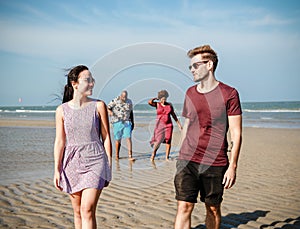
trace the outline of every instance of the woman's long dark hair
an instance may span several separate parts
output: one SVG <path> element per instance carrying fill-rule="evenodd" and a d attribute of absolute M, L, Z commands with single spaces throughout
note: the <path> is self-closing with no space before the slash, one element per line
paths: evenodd
<path fill-rule="evenodd" d="M 66 76 L 67 76 L 67 83 L 64 88 L 63 100 L 62 103 L 68 102 L 69 101 L 73 99 L 74 90 L 73 89 L 72 82 L 77 82 L 80 73 L 85 70 L 89 70 L 88 67 L 87 67 L 83 65 L 79 65 L 74 67 L 73 67 Z"/>

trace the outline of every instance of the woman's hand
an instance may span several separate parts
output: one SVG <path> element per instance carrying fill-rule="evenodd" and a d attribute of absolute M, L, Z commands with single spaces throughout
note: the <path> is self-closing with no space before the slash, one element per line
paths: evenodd
<path fill-rule="evenodd" d="M 53 182 L 54 180 L 54 185 L 57 190 L 62 191 L 62 189 L 59 185 L 60 179 L 60 174 L 57 170 L 54 174 L 54 178 Z"/>
<path fill-rule="evenodd" d="M 180 122 L 178 120 L 177 124 L 179 129 L 182 130 L 183 128 Z"/>

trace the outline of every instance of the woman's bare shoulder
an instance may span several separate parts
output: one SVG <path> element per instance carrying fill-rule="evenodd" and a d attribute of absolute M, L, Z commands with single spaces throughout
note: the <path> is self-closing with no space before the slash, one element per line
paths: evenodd
<path fill-rule="evenodd" d="M 106 109 L 107 107 L 104 101 L 100 100 L 97 100 L 96 103 L 97 103 L 97 107 L 98 111 L 103 110 L 101 109 Z"/>

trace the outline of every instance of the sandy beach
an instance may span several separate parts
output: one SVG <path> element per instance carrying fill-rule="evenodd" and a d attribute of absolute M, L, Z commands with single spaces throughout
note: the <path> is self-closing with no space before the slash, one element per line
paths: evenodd
<path fill-rule="evenodd" d="M 237 182 L 233 188 L 225 191 L 224 200 L 222 206 L 222 228 L 300 228 L 300 129 L 279 129 L 243 128 L 243 143 L 239 162 Z M 167 229 L 172 228 L 176 211 L 176 204 L 173 180 L 177 153 L 175 151 L 172 155 L 173 160 L 169 162 L 159 159 L 153 164 L 149 160 L 148 156 L 138 156 L 136 162 L 132 163 L 125 158 L 113 163 L 113 179 L 108 188 L 104 189 L 97 208 L 97 216 L 98 228 L 114 228 L 131 229 L 162 228 Z M 56 190 L 52 184 L 52 174 L 51 172 L 39 179 L 39 174 L 33 174 L 33 179 L 17 179 L 17 176 L 0 184 L 0 228 L 73 228 L 73 217 L 71 205 L 67 195 Z M 12 127 L 17 128 L 34 127 L 48 127 L 53 129 L 48 138 L 52 138 L 54 122 L 0 120 L 0 128 Z M 199 202 L 195 207 L 192 218 L 192 228 L 198 229 L 204 228 L 205 212 L 203 204 Z M 18 174 L 21 163 L 17 162 L 21 158 L 14 158 L 19 165 L 14 170 L 10 167 L 1 168 L 1 173 L 12 172 Z M 52 155 L 47 151 L 48 159 L 39 166 L 52 168 Z M 174 145 L 179 137 L 179 133 L 175 131 Z M 1 138 L 5 137 L 6 130 L 1 132 Z M 51 146 L 54 139 L 46 139 Z M 1 144 L 1 151 L 5 151 L 5 147 Z"/>

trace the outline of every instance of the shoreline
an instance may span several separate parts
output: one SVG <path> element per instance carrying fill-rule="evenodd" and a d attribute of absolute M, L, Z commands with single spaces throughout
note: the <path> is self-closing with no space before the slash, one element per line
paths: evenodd
<path fill-rule="evenodd" d="M 47 120 L 30 120 L 12 119 L 0 119 L 0 127 L 55 127 L 55 121 Z"/>
<path fill-rule="evenodd" d="M 55 121 L 49 120 L 43 120 L 23 119 L 25 120 L 19 119 L 9 119 L 5 118 L 1 119 L 0 117 L 0 127 L 55 127 Z M 268 129 L 289 130 L 300 130 L 300 128 L 291 128 L 283 127 L 285 128 L 275 127 L 260 127 L 254 126 L 256 127 L 247 126 L 243 126 L 243 130 L 248 129 L 263 129 L 270 130 Z M 145 127 L 150 124 L 141 123 L 135 122 L 135 126 L 138 127 Z M 173 130 L 176 130 L 176 126 L 175 129 Z"/>
<path fill-rule="evenodd" d="M 19 119 L 1 119 L 0 117 L 0 127 L 55 127 L 55 121 L 53 120 L 41 120 Z M 146 124 L 142 123 L 135 123 L 135 126 L 138 127 L 143 127 L 147 126 Z"/>

